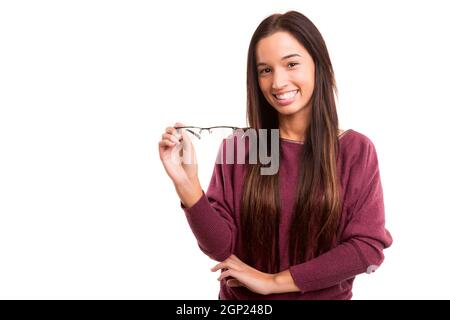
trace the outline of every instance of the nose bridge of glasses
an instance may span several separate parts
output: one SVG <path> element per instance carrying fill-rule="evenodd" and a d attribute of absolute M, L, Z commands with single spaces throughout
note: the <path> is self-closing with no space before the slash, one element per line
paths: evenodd
<path fill-rule="evenodd" d="M 211 133 L 211 129 L 209 128 L 199 128 L 199 132 L 200 136 L 203 132 L 207 131 L 206 132 L 210 134 Z"/>

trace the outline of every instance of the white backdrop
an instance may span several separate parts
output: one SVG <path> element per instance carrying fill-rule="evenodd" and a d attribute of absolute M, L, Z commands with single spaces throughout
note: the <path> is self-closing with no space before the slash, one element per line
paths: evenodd
<path fill-rule="evenodd" d="M 358 275 L 354 287 L 354 299 L 448 299 L 449 273 L 449 181 L 448 122 L 450 61 L 448 6 L 447 1 L 257 1 L 226 2 L 195 1 L 0 1 L 0 299 L 216 299 L 219 287 L 217 276 L 208 270 L 216 264 L 199 250 L 181 209 L 176 193 L 159 160 L 157 144 L 165 127 L 179 121 L 193 125 L 207 126 L 221 124 L 245 126 L 245 80 L 247 48 L 252 34 L 261 20 L 273 13 L 292 9 L 302 12 L 316 24 L 326 41 L 335 70 L 339 93 L 338 109 L 342 129 L 352 128 L 368 136 L 377 148 L 384 191 L 387 226 L 394 238 L 394 245 L 385 252 L 385 263 L 373 275 Z M 203 189 L 208 186 L 218 145 L 196 144 Z"/>

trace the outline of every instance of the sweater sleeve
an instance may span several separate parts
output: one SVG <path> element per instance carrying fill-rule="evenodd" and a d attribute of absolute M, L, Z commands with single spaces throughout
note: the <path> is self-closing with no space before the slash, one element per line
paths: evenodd
<path fill-rule="evenodd" d="M 367 137 L 351 170 L 351 199 L 348 209 L 349 218 L 342 234 L 342 239 L 337 246 L 325 253 L 307 262 L 289 267 L 289 270 L 295 283 L 302 292 L 314 291 L 333 286 L 340 282 L 353 277 L 363 272 L 372 273 L 380 266 L 384 259 L 383 250 L 392 244 L 392 238 L 389 231 L 385 229 L 385 224 L 383 194 L 376 151 L 374 145 Z"/>
<path fill-rule="evenodd" d="M 216 161 L 210 183 L 207 190 L 195 204 L 187 209 L 180 201 L 181 207 L 185 213 L 189 225 L 197 241 L 200 250 L 214 260 L 218 261 L 222 261 L 226 259 L 233 253 L 236 241 L 237 231 L 234 215 L 232 177 L 233 169 L 233 165 L 229 164 L 221 164 L 220 161 Z M 225 140 L 221 145 L 217 159 L 222 155 L 225 157 Z"/>

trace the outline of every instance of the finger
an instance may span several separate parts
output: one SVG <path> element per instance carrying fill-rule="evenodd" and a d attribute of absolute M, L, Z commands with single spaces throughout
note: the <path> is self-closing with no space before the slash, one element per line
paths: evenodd
<path fill-rule="evenodd" d="M 211 271 L 216 271 L 219 269 L 226 268 L 240 270 L 241 266 L 240 264 L 244 264 L 242 262 L 238 261 L 233 261 L 230 256 L 225 260 L 214 267 L 214 268 L 218 267 L 217 269 L 213 270 L 211 268 Z M 222 265 L 223 263 L 223 267 Z"/>
<path fill-rule="evenodd" d="M 174 135 L 176 138 L 180 140 L 181 136 L 181 133 L 178 131 L 181 131 L 181 128 L 180 130 L 176 129 L 173 127 L 167 127 L 166 129 L 166 133 Z"/>
<path fill-rule="evenodd" d="M 186 126 L 184 124 L 180 122 L 176 122 L 173 126 L 172 128 L 174 133 L 175 132 L 177 133 L 175 134 L 181 135 L 181 132 L 185 130 L 183 129 L 175 129 L 175 127 L 182 127 Z"/>
<path fill-rule="evenodd" d="M 238 270 L 245 264 L 234 255 L 231 255 L 225 260 L 230 267 L 230 268 Z"/>
<path fill-rule="evenodd" d="M 176 129 L 172 127 L 166 127 L 165 132 L 168 133 L 173 134 L 171 133 L 176 132 Z"/>
<path fill-rule="evenodd" d="M 212 268 L 211 269 L 212 272 L 214 272 L 220 269 L 223 269 L 228 268 L 228 264 L 224 261 L 225 262 L 221 262 Z"/>
<path fill-rule="evenodd" d="M 236 279 L 230 279 L 228 280 L 227 280 L 226 284 L 230 287 L 239 287 L 243 286 L 242 283 L 241 283 Z"/>
<path fill-rule="evenodd" d="M 191 147 L 192 144 L 190 138 L 185 129 L 181 129 L 177 131 L 177 135 L 178 133 L 181 137 L 181 140 L 183 140 L 187 142 L 188 142 L 187 146 Z"/>
<path fill-rule="evenodd" d="M 176 143 L 169 141 L 165 139 L 159 142 L 159 147 L 161 148 L 168 147 L 172 147 L 176 145 Z"/>
<path fill-rule="evenodd" d="M 161 141 L 160 139 L 159 145 L 162 146 L 171 146 L 169 147 L 180 145 L 182 144 L 178 143 L 177 143 L 169 139 L 162 139 Z"/>
<path fill-rule="evenodd" d="M 235 273 L 235 271 L 231 269 L 230 269 L 226 271 L 221 273 L 221 274 L 218 279 L 218 281 L 220 281 L 225 278 L 228 277 L 234 277 Z"/>
<path fill-rule="evenodd" d="M 178 139 L 173 135 L 168 133 L 164 133 L 162 136 L 163 141 L 164 140 L 168 140 L 177 144 L 181 143 L 180 142 L 179 139 Z"/>
<path fill-rule="evenodd" d="M 194 147 L 186 131 L 185 130 L 181 130 L 181 136 L 180 140 L 182 144 L 183 148 L 183 163 L 188 164 L 197 164 L 197 161 Z"/>

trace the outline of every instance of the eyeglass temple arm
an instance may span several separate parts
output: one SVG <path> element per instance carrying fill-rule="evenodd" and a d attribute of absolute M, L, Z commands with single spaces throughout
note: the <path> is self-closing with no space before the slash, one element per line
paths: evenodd
<path fill-rule="evenodd" d="M 178 130 L 177 131 L 180 129 L 184 129 L 189 132 L 195 136 L 199 139 L 201 139 L 201 136 L 195 132 L 189 129 L 187 128 L 189 127 L 176 127 L 174 128 Z"/>
<path fill-rule="evenodd" d="M 193 131 L 189 129 L 186 129 L 186 130 L 194 135 L 199 139 L 201 139 L 201 135 L 200 135 Z"/>

